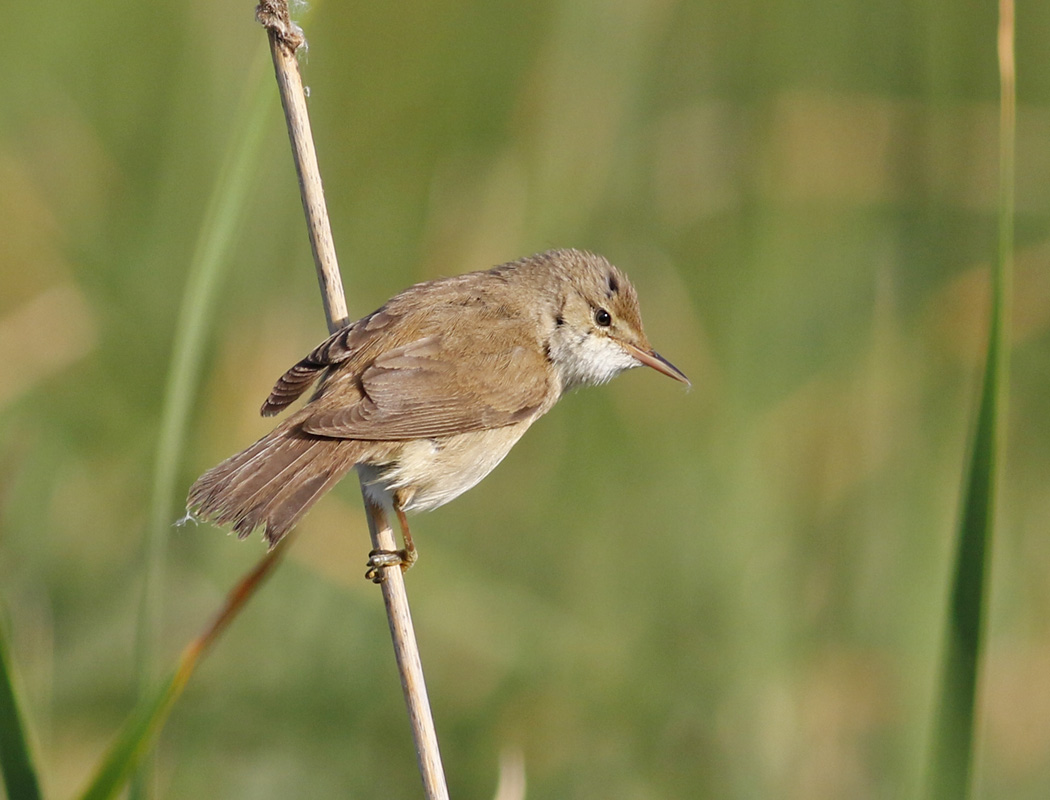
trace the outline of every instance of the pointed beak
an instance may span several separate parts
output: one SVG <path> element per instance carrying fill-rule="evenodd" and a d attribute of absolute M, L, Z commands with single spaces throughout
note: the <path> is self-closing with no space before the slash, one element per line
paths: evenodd
<path fill-rule="evenodd" d="M 691 386 L 691 381 L 676 367 L 653 350 L 645 350 L 627 342 L 621 342 L 629 354 L 642 364 L 650 367 L 667 376 Z"/>

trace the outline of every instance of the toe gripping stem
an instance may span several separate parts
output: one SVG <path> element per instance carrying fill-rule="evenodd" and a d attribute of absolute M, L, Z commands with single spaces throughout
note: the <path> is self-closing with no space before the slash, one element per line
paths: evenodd
<path fill-rule="evenodd" d="M 372 549 L 369 554 L 365 578 L 376 584 L 381 584 L 385 578 L 385 571 L 387 567 L 400 566 L 403 573 L 407 571 L 418 559 L 418 554 L 413 541 L 404 511 L 399 508 L 395 507 L 401 529 L 404 548 L 399 550 Z M 369 504 L 369 511 L 375 524 L 379 529 L 386 526 L 386 518 L 382 507 Z"/>

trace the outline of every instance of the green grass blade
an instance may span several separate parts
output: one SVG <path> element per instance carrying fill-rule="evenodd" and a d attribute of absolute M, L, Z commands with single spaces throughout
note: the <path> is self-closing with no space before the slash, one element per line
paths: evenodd
<path fill-rule="evenodd" d="M 7 795 L 12 800 L 40 800 L 42 795 L 27 740 L 25 727 L 19 710 L 18 695 L 8 654 L 5 630 L 0 625 L 0 767 Z"/>
<path fill-rule="evenodd" d="M 967 796 L 973 760 L 974 714 L 985 611 L 986 580 L 991 539 L 993 534 L 994 490 L 999 465 L 996 453 L 999 396 L 994 371 L 997 358 L 989 357 L 958 535 L 951 596 L 949 602 L 946 643 L 941 670 L 942 674 L 933 746 L 930 796 L 936 798 L 963 798 Z"/>
<path fill-rule="evenodd" d="M 1008 312 L 1013 261 L 1015 98 L 1012 0 L 1001 0 L 999 39 L 1001 93 L 999 232 L 998 256 L 993 272 L 992 310 L 987 353 L 977 422 L 963 500 L 949 609 L 947 634 L 930 767 L 929 796 L 935 798 L 964 798 L 970 796 L 973 780 L 975 707 L 987 601 L 987 583 L 994 526 L 996 491 L 1003 450 L 1000 434 L 1008 380 Z"/>

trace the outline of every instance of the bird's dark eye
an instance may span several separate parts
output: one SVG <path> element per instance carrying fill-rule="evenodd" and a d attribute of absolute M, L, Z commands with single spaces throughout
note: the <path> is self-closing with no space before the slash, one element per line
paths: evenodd
<path fill-rule="evenodd" d="M 595 311 L 594 317 L 596 324 L 602 327 L 607 327 L 611 325 L 612 319 L 610 314 L 607 310 L 600 308 Z"/>

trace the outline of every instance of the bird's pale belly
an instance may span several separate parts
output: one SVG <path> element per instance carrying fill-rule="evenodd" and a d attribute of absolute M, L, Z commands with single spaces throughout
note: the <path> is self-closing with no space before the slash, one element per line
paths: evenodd
<path fill-rule="evenodd" d="M 357 468 L 370 500 L 389 507 L 396 492 L 406 511 L 423 511 L 433 509 L 454 499 L 477 484 L 496 467 L 532 423 L 531 419 L 510 426 L 460 434 L 449 437 L 406 441 L 396 459 L 386 464 L 358 464 Z"/>

